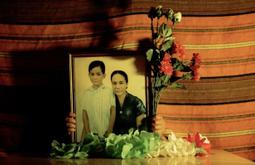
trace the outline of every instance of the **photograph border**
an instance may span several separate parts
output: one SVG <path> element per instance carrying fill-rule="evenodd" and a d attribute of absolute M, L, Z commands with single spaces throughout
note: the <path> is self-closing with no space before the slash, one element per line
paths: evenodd
<path fill-rule="evenodd" d="M 77 107 L 76 108 L 77 96 L 77 90 L 75 86 L 76 81 L 74 73 L 76 72 L 75 67 L 75 60 L 79 59 L 90 58 L 101 58 L 105 58 L 109 57 L 111 58 L 115 58 L 116 61 L 127 58 L 132 58 L 136 60 L 143 60 L 140 62 L 143 62 L 144 66 L 138 65 L 135 66 L 137 70 L 138 71 L 142 71 L 141 75 L 144 74 L 144 101 L 144 105 L 145 105 L 147 110 L 146 115 L 149 116 L 150 114 L 150 103 L 149 99 L 150 91 L 149 89 L 150 77 L 148 73 L 147 61 L 145 56 L 140 53 L 136 53 L 132 52 L 130 53 L 116 52 L 102 52 L 99 51 L 95 52 L 79 52 L 69 53 L 69 72 L 70 102 L 70 112 L 76 113 Z M 72 142 L 78 142 L 78 138 L 77 127 L 76 128 L 76 133 L 73 133 L 71 137 Z M 83 68 L 87 70 L 87 66 Z M 106 66 L 106 71 L 107 69 L 107 64 Z"/>

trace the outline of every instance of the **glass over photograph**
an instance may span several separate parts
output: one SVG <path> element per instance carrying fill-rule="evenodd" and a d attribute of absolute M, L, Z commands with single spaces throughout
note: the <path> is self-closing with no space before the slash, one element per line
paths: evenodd
<path fill-rule="evenodd" d="M 119 134 L 127 133 L 130 128 L 138 128 L 141 124 L 142 119 L 146 117 L 147 113 L 147 94 L 146 63 L 146 59 L 141 56 L 127 55 L 123 56 L 119 55 L 109 55 L 104 53 L 100 54 L 94 54 L 85 53 L 83 54 L 70 54 L 70 89 L 71 111 L 72 112 L 76 113 L 77 131 L 74 140 L 78 142 L 81 141 L 86 133 L 91 132 L 99 134 L 101 136 L 106 136 L 112 132 Z"/>

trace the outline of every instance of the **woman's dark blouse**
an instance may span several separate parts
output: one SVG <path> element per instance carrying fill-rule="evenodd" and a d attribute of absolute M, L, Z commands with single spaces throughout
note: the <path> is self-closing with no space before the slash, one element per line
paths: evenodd
<path fill-rule="evenodd" d="M 122 107 L 121 107 L 118 99 L 116 95 L 116 115 L 114 127 L 113 132 L 116 134 L 121 134 L 128 133 L 128 130 L 131 128 L 137 129 L 136 122 L 136 117 L 142 114 L 146 114 L 146 109 L 142 101 L 137 97 L 129 93 L 128 92 L 124 100 Z"/>

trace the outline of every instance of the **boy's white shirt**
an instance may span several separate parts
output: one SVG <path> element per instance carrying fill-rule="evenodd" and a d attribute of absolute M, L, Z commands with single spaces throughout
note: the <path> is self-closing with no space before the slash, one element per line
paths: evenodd
<path fill-rule="evenodd" d="M 103 85 L 99 86 L 101 87 L 96 88 L 96 89 L 91 86 L 90 88 L 86 89 L 81 97 L 81 107 L 79 111 L 82 113 L 85 109 L 87 112 L 89 121 L 90 131 L 93 132 L 97 133 L 102 136 L 107 131 L 109 124 L 110 114 L 110 110 L 113 105 L 115 108 L 115 98 L 112 89 Z"/>

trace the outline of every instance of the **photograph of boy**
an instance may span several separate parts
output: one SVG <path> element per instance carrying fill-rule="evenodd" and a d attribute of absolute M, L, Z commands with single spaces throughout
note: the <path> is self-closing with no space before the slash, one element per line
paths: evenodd
<path fill-rule="evenodd" d="M 97 133 L 102 136 L 106 135 L 112 132 L 115 116 L 115 100 L 114 95 L 112 89 L 108 87 L 103 84 L 103 81 L 105 77 L 105 64 L 101 61 L 92 61 L 89 65 L 88 71 L 89 73 L 89 78 L 92 84 L 89 88 L 84 91 L 81 102 L 81 106 L 83 123 L 83 128 L 81 138 L 82 140 L 85 134 L 90 132 Z"/>

